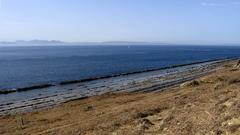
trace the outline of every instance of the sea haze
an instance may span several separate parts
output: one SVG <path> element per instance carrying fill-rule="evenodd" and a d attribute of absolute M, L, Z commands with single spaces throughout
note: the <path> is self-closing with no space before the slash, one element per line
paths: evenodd
<path fill-rule="evenodd" d="M 231 57 L 240 57 L 240 47 L 208 46 L 134 46 L 46 46 L 38 47 L 0 47 L 0 90 L 19 88 L 51 83 L 52 84 L 57 84 L 64 81 L 77 80 L 102 76 L 119 74 L 158 68 L 174 65 L 183 64 L 214 59 L 219 59 Z"/>

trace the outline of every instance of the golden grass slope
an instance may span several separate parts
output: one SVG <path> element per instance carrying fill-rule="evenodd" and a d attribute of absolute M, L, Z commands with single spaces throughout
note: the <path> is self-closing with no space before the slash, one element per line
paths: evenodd
<path fill-rule="evenodd" d="M 67 103 L 55 108 L 31 113 L 13 116 L 6 116 L 0 117 L 0 135 L 14 135 L 16 134 L 23 135 L 33 134 L 38 135 L 43 135 L 47 134 L 54 135 L 106 135 L 110 134 L 115 135 L 150 135 L 154 134 L 165 135 L 219 135 L 223 134 L 228 135 L 240 135 L 240 70 L 234 67 L 232 63 L 223 67 L 216 72 L 208 76 L 190 82 L 180 87 L 156 93 L 133 93 L 111 94 L 107 94 L 86 99 Z"/>

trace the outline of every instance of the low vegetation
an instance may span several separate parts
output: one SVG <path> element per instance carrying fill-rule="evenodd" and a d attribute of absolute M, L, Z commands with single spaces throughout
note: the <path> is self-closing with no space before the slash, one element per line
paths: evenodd
<path fill-rule="evenodd" d="M 26 114 L 21 114 L 14 116 L 2 116 L 0 119 L 0 134 L 3 135 L 24 134 L 28 135 L 32 134 L 41 135 L 46 134 L 69 135 L 106 135 L 110 134 L 121 135 L 157 134 L 172 135 L 191 135 L 195 134 L 199 135 L 203 135 L 207 134 L 212 135 L 230 135 L 240 135 L 240 70 L 233 65 L 235 64 L 230 64 L 220 69 L 211 75 L 192 81 L 185 83 L 183 87 L 174 88 L 160 92 L 154 93 L 127 93 L 113 94 L 109 93 L 104 95 L 67 103 L 55 108 Z"/>

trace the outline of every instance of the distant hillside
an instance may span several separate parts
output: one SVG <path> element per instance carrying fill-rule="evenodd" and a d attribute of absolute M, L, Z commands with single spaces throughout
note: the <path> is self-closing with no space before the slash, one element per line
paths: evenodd
<path fill-rule="evenodd" d="M 65 42 L 53 40 L 33 40 L 27 41 L 23 40 L 19 40 L 17 41 L 10 42 L 6 42 L 4 41 L 0 42 L 0 45 L 58 45 L 65 44 Z"/>
<path fill-rule="evenodd" d="M 154 42 L 139 42 L 121 41 L 116 41 L 98 42 L 66 42 L 55 40 L 32 40 L 28 41 L 24 40 L 16 40 L 18 41 L 8 42 L 4 41 L 0 41 L 0 45 L 5 46 L 3 45 L 14 46 L 38 46 L 55 45 L 166 45 L 166 43 Z"/>

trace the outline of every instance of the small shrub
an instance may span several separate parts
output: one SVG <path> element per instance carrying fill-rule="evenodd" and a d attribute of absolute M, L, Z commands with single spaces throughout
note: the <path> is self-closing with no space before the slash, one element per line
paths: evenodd
<path fill-rule="evenodd" d="M 91 105 L 87 106 L 84 108 L 84 111 L 89 111 L 93 110 L 93 106 Z"/>
<path fill-rule="evenodd" d="M 192 80 L 194 81 L 190 81 L 182 84 L 180 87 L 191 87 L 189 86 L 193 87 L 201 85 L 200 84 L 200 82 L 196 80 Z"/>
<path fill-rule="evenodd" d="M 216 83 L 214 86 L 214 90 L 217 90 L 225 86 L 224 85 L 223 83 Z"/>
<path fill-rule="evenodd" d="M 228 84 L 231 84 L 240 83 L 240 78 L 236 77 L 234 77 L 228 80 Z"/>

